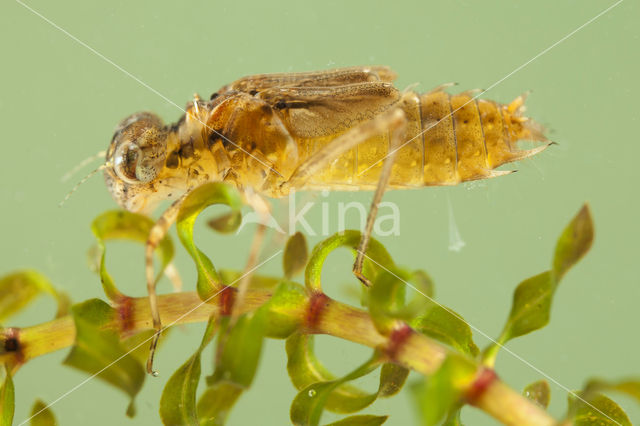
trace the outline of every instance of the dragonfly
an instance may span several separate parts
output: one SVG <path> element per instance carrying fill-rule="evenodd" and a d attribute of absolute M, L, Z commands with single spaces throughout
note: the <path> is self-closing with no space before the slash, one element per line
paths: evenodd
<path fill-rule="evenodd" d="M 176 218 L 181 205 L 192 190 L 208 182 L 226 182 L 236 187 L 257 211 L 268 211 L 267 198 L 283 198 L 293 191 L 375 191 L 352 271 L 364 285 L 371 285 L 361 271 L 379 204 L 386 189 L 409 189 L 446 185 L 507 175 L 511 170 L 496 170 L 501 165 L 533 156 L 553 144 L 545 137 L 543 127 L 524 115 L 525 94 L 506 104 L 478 98 L 473 90 L 449 95 L 447 83 L 422 94 L 410 89 L 401 91 L 392 84 L 397 74 L 387 66 L 358 66 L 314 72 L 263 74 L 243 77 L 221 88 L 206 101 L 196 95 L 187 105 L 185 113 L 176 123 L 167 125 L 155 113 L 141 112 L 127 117 L 116 128 L 102 166 L 107 187 L 115 201 L 127 211 L 149 214 L 164 200 L 173 200 L 151 231 L 146 246 L 146 276 L 154 327 L 157 331 L 147 366 L 152 373 L 153 354 L 162 325 L 157 306 L 152 258 L 153 252 Z M 531 149 L 519 149 L 521 139 L 541 143 Z"/>

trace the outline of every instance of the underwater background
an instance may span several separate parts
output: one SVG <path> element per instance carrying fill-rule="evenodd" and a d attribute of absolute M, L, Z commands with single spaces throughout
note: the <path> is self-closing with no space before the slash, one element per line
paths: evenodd
<path fill-rule="evenodd" d="M 592 252 L 565 277 L 554 299 L 551 322 L 546 328 L 508 343 L 508 347 L 531 366 L 502 350 L 495 369 L 516 390 L 544 377 L 536 369 L 553 378 L 550 412 L 560 418 L 566 410 L 567 389 L 580 389 L 589 377 L 618 378 L 640 374 L 640 312 L 640 200 L 638 196 L 640 145 L 640 35 L 638 2 L 626 0 L 511 75 L 514 71 L 610 6 L 614 1 L 402 1 L 389 2 L 295 1 L 91 2 L 30 0 L 27 5 L 109 60 L 111 64 L 17 2 L 7 1 L 0 6 L 0 43 L 3 52 L 0 85 L 1 163 L 0 170 L 0 275 L 21 268 L 37 268 L 76 301 L 103 296 L 98 276 L 87 267 L 87 251 L 94 243 L 89 224 L 99 213 L 117 207 L 106 190 L 102 177 L 90 178 L 61 209 L 57 204 L 90 167 L 65 184 L 59 178 L 83 159 L 107 147 L 116 123 L 134 111 L 149 110 L 174 123 L 183 112 L 121 70 L 128 72 L 181 107 L 197 92 L 205 99 L 218 88 L 242 76 L 257 73 L 306 71 L 365 64 L 390 65 L 398 74 L 397 87 L 426 91 L 442 83 L 457 82 L 450 92 L 495 86 L 481 97 L 507 103 L 530 89 L 527 114 L 548 128 L 547 137 L 558 143 L 534 158 L 501 168 L 520 171 L 505 177 L 451 187 L 388 192 L 384 198 L 400 207 L 400 235 L 379 237 L 399 265 L 427 270 L 436 283 L 436 298 L 488 335 L 497 337 L 509 312 L 513 288 L 523 279 L 548 269 L 557 235 L 585 201 L 590 204 L 597 230 Z M 137 400 L 138 416 L 125 420 L 126 395 L 98 380 L 92 380 L 51 407 L 61 424 L 159 424 L 158 403 L 167 378 L 198 347 L 205 324 L 178 326 L 164 341 L 155 360 L 161 378 L 148 378 Z M 239 400 L 228 420 L 228 425 L 288 425 L 289 406 L 296 393 L 287 376 L 283 341 L 267 340 L 254 386 Z M 35 397 L 49 403 L 86 378 L 85 374 L 61 365 L 68 349 L 30 361 L 16 374 L 16 424 L 27 418 Z M 244 227 L 238 235 L 219 235 L 204 227 L 204 218 L 216 216 L 216 209 L 209 209 L 198 222 L 196 240 L 217 267 L 243 269 L 254 226 Z M 142 247 L 131 243 L 110 243 L 108 261 L 119 288 L 129 295 L 145 296 Z M 351 274 L 351 256 L 345 249 L 330 256 L 322 281 L 328 295 L 357 305 L 358 284 Z M 317 354 L 335 374 L 345 374 L 367 358 L 371 350 L 326 336 L 316 337 Z M 354 201 L 368 207 L 372 193 L 298 194 L 300 202 L 316 202 L 305 217 L 312 227 L 320 229 L 323 202 L 328 204 L 330 233 L 338 231 L 337 205 Z M 363 413 L 390 414 L 387 425 L 417 425 L 416 410 L 406 389 L 397 396 L 377 401 Z M 24 326 L 50 320 L 56 308 L 43 297 L 7 325 Z M 195 268 L 177 240 L 176 263 L 188 291 L 195 290 Z M 470 425 L 493 425 L 495 421 L 476 409 L 464 408 L 463 423 Z M 640 409 L 629 398 L 614 396 L 633 421 L 640 421 Z M 258 273 L 279 275 L 282 269 L 280 257 L 262 267 Z M 271 236 L 264 257 L 282 247 L 282 238 Z M 212 347 L 203 354 L 203 374 L 211 374 Z M 375 376 L 358 383 L 370 390 L 378 385 Z M 480 348 L 490 343 L 481 335 L 474 336 Z M 347 227 L 357 227 L 359 218 L 348 216 Z M 340 418 L 324 413 L 323 424 Z M 323 238 L 318 235 L 307 238 L 311 246 Z M 171 291 L 164 280 L 159 291 Z"/>

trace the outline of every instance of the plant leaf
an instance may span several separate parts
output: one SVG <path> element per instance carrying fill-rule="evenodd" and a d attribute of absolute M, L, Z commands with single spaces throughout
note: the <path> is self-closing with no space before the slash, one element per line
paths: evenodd
<path fill-rule="evenodd" d="M 405 368 L 392 364 L 383 364 L 381 372 L 378 390 L 373 393 L 368 393 L 344 382 L 333 387 L 322 402 L 323 408 L 339 413 L 351 413 L 359 411 L 372 403 L 379 397 L 386 397 L 391 396 L 399 391 L 407 378 L 408 372 Z M 288 360 L 287 369 L 292 382 L 298 391 L 312 387 L 316 384 L 333 383 L 337 380 L 335 376 L 329 372 L 313 353 L 313 335 L 296 333 L 287 338 L 286 347 Z"/>
<path fill-rule="evenodd" d="M 383 397 L 389 397 L 394 395 L 400 391 L 405 383 L 409 373 L 409 370 L 404 367 L 391 363 L 384 363 L 382 366 L 378 392 L 378 396 Z"/>
<path fill-rule="evenodd" d="M 508 319 L 497 342 L 488 347 L 483 355 L 484 362 L 488 365 L 493 366 L 500 347 L 513 338 L 521 336 L 544 327 L 549 321 L 552 298 L 555 292 L 557 285 L 550 270 L 529 278 L 520 283 L 514 292 L 512 306 Z"/>
<path fill-rule="evenodd" d="M 288 280 L 304 270 L 306 264 L 308 259 L 308 251 L 306 239 L 301 232 L 297 232 L 289 238 L 286 244 L 283 257 L 283 265 L 285 276 Z"/>
<path fill-rule="evenodd" d="M 588 404 L 578 399 L 573 395 L 569 393 L 569 418 L 574 426 L 632 426 L 631 422 L 622 408 L 612 400 L 602 394 L 594 393 L 587 400 Z"/>
<path fill-rule="evenodd" d="M 5 364 L 4 369 L 5 378 L 2 385 L 0 388 L 0 426 L 11 426 L 13 421 L 15 406 L 15 393 L 14 386 L 9 367 Z"/>
<path fill-rule="evenodd" d="M 305 309 L 308 303 L 308 298 L 304 287 L 296 283 L 284 281 L 276 289 L 273 295 L 266 306 L 267 308 L 264 332 L 266 336 L 283 339 L 288 337 L 298 329 L 300 328 Z"/>
<path fill-rule="evenodd" d="M 193 238 L 193 227 L 198 216 L 206 207 L 216 204 L 226 204 L 234 211 L 240 211 L 242 203 L 238 192 L 230 186 L 220 182 L 203 184 L 191 192 L 184 201 L 178 214 L 176 226 L 180 240 L 196 264 L 198 276 L 197 281 L 197 289 L 200 297 L 204 302 L 215 295 L 221 289 L 221 280 L 212 262 L 195 244 Z"/>
<path fill-rule="evenodd" d="M 320 418 L 330 396 L 340 385 L 368 374 L 377 368 L 380 362 L 377 353 L 372 358 L 356 369 L 340 379 L 312 384 L 301 390 L 293 400 L 290 411 L 290 417 L 294 425 L 315 426 L 319 424 Z M 368 405 L 375 400 L 376 394 L 369 396 L 371 400 L 364 406 Z"/>
<path fill-rule="evenodd" d="M 38 399 L 34 404 L 31 411 L 31 418 L 30 422 L 31 426 L 54 426 L 59 425 L 53 413 L 47 405 L 42 401 Z"/>
<path fill-rule="evenodd" d="M 243 391 L 243 388 L 233 383 L 221 381 L 223 382 L 218 382 L 207 388 L 198 401 L 197 406 L 197 412 L 201 426 L 220 426 L 224 425 L 227 417 L 231 409 Z"/>
<path fill-rule="evenodd" d="M 417 289 L 423 294 L 418 295 L 424 299 L 425 297 L 430 298 L 434 298 L 435 287 L 434 283 L 431 277 L 423 270 L 414 270 L 412 276 L 412 282 L 414 282 Z"/>
<path fill-rule="evenodd" d="M 588 206 L 584 205 L 562 233 L 557 242 L 552 269 L 527 279 L 520 283 L 514 293 L 510 314 L 498 341 L 486 348 L 483 355 L 483 361 L 486 365 L 493 366 L 500 347 L 510 340 L 544 327 L 549 323 L 552 300 L 560 280 L 573 265 L 584 256 L 591 246 L 593 239 L 593 226 Z"/>
<path fill-rule="evenodd" d="M 127 410 L 127 415 L 131 417 L 135 414 L 134 399 L 141 388 L 145 377 L 144 368 L 135 357 L 127 353 L 120 341 L 116 331 L 105 328 L 106 324 L 111 321 L 116 322 L 116 311 L 99 299 L 92 299 L 85 302 L 72 306 L 72 312 L 76 328 L 76 341 L 70 352 L 64 361 L 64 364 L 94 375 L 120 389 L 130 396 L 131 402 Z"/>
<path fill-rule="evenodd" d="M 408 275 L 399 270 L 391 271 L 381 271 L 377 276 L 370 289 L 368 305 L 370 314 L 376 328 L 382 335 L 388 335 L 392 330 L 398 319 L 403 319 L 405 304 L 406 285 L 405 283 L 408 279 Z"/>
<path fill-rule="evenodd" d="M 305 271 L 305 284 L 308 289 L 315 292 L 321 292 L 321 275 L 323 265 L 327 257 L 331 252 L 340 247 L 350 247 L 355 255 L 360 240 L 361 232 L 348 230 L 341 233 L 335 234 L 315 246 L 308 261 Z M 363 272 L 366 271 L 365 275 L 373 282 L 377 273 L 381 270 L 381 266 L 387 269 L 392 269 L 396 266 L 384 246 L 376 240 L 371 238 L 367 251 L 364 264 Z"/>
<path fill-rule="evenodd" d="M 164 388 L 160 402 L 160 417 L 165 425 L 198 425 L 199 423 L 196 408 L 196 392 L 200 380 L 201 370 L 201 353 L 213 338 L 216 327 L 216 323 L 215 319 L 210 319 L 201 343 L 199 347 L 196 351 L 169 379 Z"/>
<path fill-rule="evenodd" d="M 598 392 L 611 390 L 614 391 L 624 393 L 640 402 L 640 379 L 628 379 L 615 382 L 596 379 L 592 379 L 586 385 L 583 393 L 588 396 L 591 392 Z"/>
<path fill-rule="evenodd" d="M 256 289 L 273 289 L 279 285 L 282 281 L 282 278 L 278 277 L 265 276 L 257 274 L 251 274 L 249 278 L 249 288 Z M 225 269 L 220 269 L 218 272 L 221 282 L 225 285 L 232 285 L 240 281 L 245 273 L 245 271 L 241 271 Z"/>
<path fill-rule="evenodd" d="M 411 389 L 422 420 L 422 424 L 426 426 L 432 426 L 444 419 L 447 414 L 459 409 L 459 402 L 464 391 L 475 378 L 477 367 L 470 359 L 456 354 L 450 354 L 435 373 L 425 380 L 417 383 Z"/>
<path fill-rule="evenodd" d="M 196 409 L 200 420 L 200 425 L 223 425 L 232 407 L 243 392 L 251 385 L 259 362 L 264 334 L 267 304 L 252 313 L 248 313 L 239 317 L 233 327 L 229 328 L 229 318 L 224 318 L 225 324 L 221 327 L 218 340 L 218 351 L 214 374 L 207 378 L 208 387 L 198 401 Z"/>
<path fill-rule="evenodd" d="M 2 322 L 23 309 L 38 296 L 41 294 L 48 294 L 56 300 L 58 306 L 56 317 L 64 316 L 68 313 L 69 303 L 69 299 L 65 294 L 58 292 L 47 278 L 38 272 L 33 270 L 25 270 L 12 273 L 0 278 L 0 322 Z"/>
<path fill-rule="evenodd" d="M 354 415 L 326 425 L 327 426 L 377 426 L 381 425 L 387 421 L 388 416 L 362 415 Z"/>
<path fill-rule="evenodd" d="M 118 301 L 125 297 L 117 288 L 113 279 L 106 269 L 106 251 L 105 242 L 111 240 L 125 240 L 146 243 L 154 222 L 148 217 L 122 210 L 112 210 L 99 215 L 92 223 L 91 228 L 97 241 L 97 251 L 95 255 L 99 256 L 100 260 L 99 273 L 105 294 L 110 301 Z M 165 236 L 156 249 L 161 261 L 161 269 L 155 281 L 159 279 L 167 265 L 171 262 L 174 254 L 173 244 L 169 236 Z"/>
<path fill-rule="evenodd" d="M 219 339 L 218 345 L 222 345 L 216 365 L 215 371 L 213 375 L 212 382 L 224 381 L 233 383 L 243 389 L 249 388 L 255 375 L 261 353 L 265 329 L 265 322 L 267 304 L 252 313 L 248 313 L 240 316 L 232 328 L 223 328 L 220 335 L 226 339 Z"/>
<path fill-rule="evenodd" d="M 286 340 L 286 350 L 288 359 L 287 364 L 287 370 L 291 380 L 296 389 L 301 390 L 315 383 L 330 382 L 336 380 L 336 377 L 330 373 L 316 357 L 313 351 L 314 341 L 314 335 L 295 333 Z M 326 408 L 332 411 L 340 412 L 341 402 L 348 400 L 358 401 L 369 396 L 363 391 L 350 385 L 345 385 L 337 388 L 333 394 L 333 399 L 329 394 Z"/>
<path fill-rule="evenodd" d="M 553 263 L 553 270 L 558 281 L 565 275 L 567 271 L 583 257 L 591 248 L 594 236 L 594 231 L 592 219 L 589 207 L 585 204 L 565 229 L 559 238 L 556 247 Z"/>
<path fill-rule="evenodd" d="M 433 302 L 430 302 L 430 306 L 423 315 L 410 322 L 411 326 L 416 330 L 434 339 L 451 346 L 461 353 L 474 357 L 480 352 L 473 340 L 473 334 L 467 322 L 457 313 L 449 308 L 444 307 Z"/>
<path fill-rule="evenodd" d="M 233 210 L 233 211 L 215 218 L 211 219 L 207 221 L 207 225 L 214 230 L 220 233 L 225 234 L 229 234 L 235 232 L 242 223 L 242 213 L 238 210 Z"/>
<path fill-rule="evenodd" d="M 527 398 L 535 402 L 542 407 L 546 409 L 548 407 L 550 400 L 550 388 L 548 382 L 544 380 L 540 380 L 530 384 L 526 386 L 522 394 Z"/>
<path fill-rule="evenodd" d="M 449 410 L 448 416 L 442 424 L 442 426 L 462 426 L 461 415 L 462 403 Z"/>

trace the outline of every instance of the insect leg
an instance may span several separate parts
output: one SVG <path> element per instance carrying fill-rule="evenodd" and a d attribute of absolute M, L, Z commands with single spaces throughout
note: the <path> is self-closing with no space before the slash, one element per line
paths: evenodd
<path fill-rule="evenodd" d="M 269 221 L 271 208 L 266 200 L 256 193 L 252 191 L 245 191 L 245 202 L 258 214 L 260 220 L 251 245 L 247 262 L 243 276 L 238 285 L 238 290 L 236 299 L 233 306 L 231 318 L 231 325 L 235 322 L 241 310 L 244 299 L 250 283 L 251 271 L 256 267 L 266 231 L 266 226 Z"/>
<path fill-rule="evenodd" d="M 392 168 L 397 150 L 403 145 L 406 128 L 407 120 L 400 122 L 393 127 L 389 129 L 390 138 L 389 139 L 389 153 L 384 161 L 382 169 L 367 218 L 365 229 L 361 236 L 357 251 L 356 259 L 353 266 L 353 273 L 365 286 L 369 287 L 372 283 L 362 273 L 364 258 L 372 232 L 374 223 L 377 215 L 379 205 L 388 184 L 391 174 Z"/>
<path fill-rule="evenodd" d="M 299 165 L 294 171 L 289 179 L 280 185 L 280 190 L 286 195 L 292 189 L 302 189 L 310 178 L 319 172 L 337 158 L 358 145 L 374 136 L 385 133 L 390 129 L 394 129 L 401 125 L 407 121 L 404 111 L 398 107 L 394 107 L 373 119 L 360 124 L 328 143 Z"/>
<path fill-rule="evenodd" d="M 178 213 L 183 202 L 189 193 L 187 192 L 171 204 L 171 206 L 164 212 L 151 229 L 145 245 L 145 269 L 147 286 L 150 309 L 153 321 L 153 326 L 156 331 L 151 342 L 149 354 L 146 367 L 148 373 L 154 376 L 159 374 L 153 370 L 153 361 L 157 345 L 162 328 L 162 324 L 159 312 L 156 291 L 156 281 L 154 276 L 153 263 L 153 253 L 168 231 L 177 218 Z"/>
<path fill-rule="evenodd" d="M 407 124 L 406 114 L 400 106 L 397 106 L 371 120 L 357 126 L 330 142 L 300 165 L 294 172 L 290 179 L 281 185 L 281 189 L 286 193 L 292 188 L 302 188 L 308 179 L 338 157 L 354 147 L 376 135 L 386 132 L 390 132 L 390 139 L 389 154 L 385 160 L 381 174 L 364 230 L 358 248 L 358 252 L 354 266 L 353 271 L 357 278 L 365 285 L 369 286 L 370 282 L 362 274 L 362 269 L 364 258 L 375 220 L 379 204 L 390 177 L 395 153 L 402 144 Z"/>
<path fill-rule="evenodd" d="M 216 357 L 220 357 L 227 341 L 231 330 L 235 325 L 242 309 L 251 278 L 251 272 L 257 267 L 259 254 L 263 243 L 266 230 L 266 225 L 270 216 L 270 206 L 264 199 L 254 192 L 247 189 L 244 193 L 245 202 L 257 213 L 260 219 L 257 230 L 254 235 L 244 272 L 238 284 L 236 296 L 235 296 L 228 325 L 224 334 L 219 337 L 219 343 L 217 348 Z"/>

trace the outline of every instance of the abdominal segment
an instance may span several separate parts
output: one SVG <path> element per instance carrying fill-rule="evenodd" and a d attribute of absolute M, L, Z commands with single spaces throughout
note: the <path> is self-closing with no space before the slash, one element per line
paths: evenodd
<path fill-rule="evenodd" d="M 408 124 L 401 146 L 397 151 L 390 180 L 390 188 L 404 188 L 443 185 L 454 185 L 462 182 L 499 176 L 510 172 L 494 170 L 500 165 L 534 155 L 547 147 L 548 143 L 529 150 L 519 150 L 516 144 L 519 140 L 547 141 L 543 134 L 542 127 L 529 118 L 522 116 L 524 97 L 519 97 L 506 106 L 489 100 L 475 99 L 471 93 L 452 95 L 440 90 L 422 94 L 412 93 L 400 106 L 407 116 Z M 308 186 L 348 190 L 369 189 L 375 187 L 385 158 L 389 152 L 389 131 L 369 139 L 336 159 L 322 172 L 312 178 Z M 298 140 L 299 152 L 304 160 L 337 135 L 320 138 Z"/>

